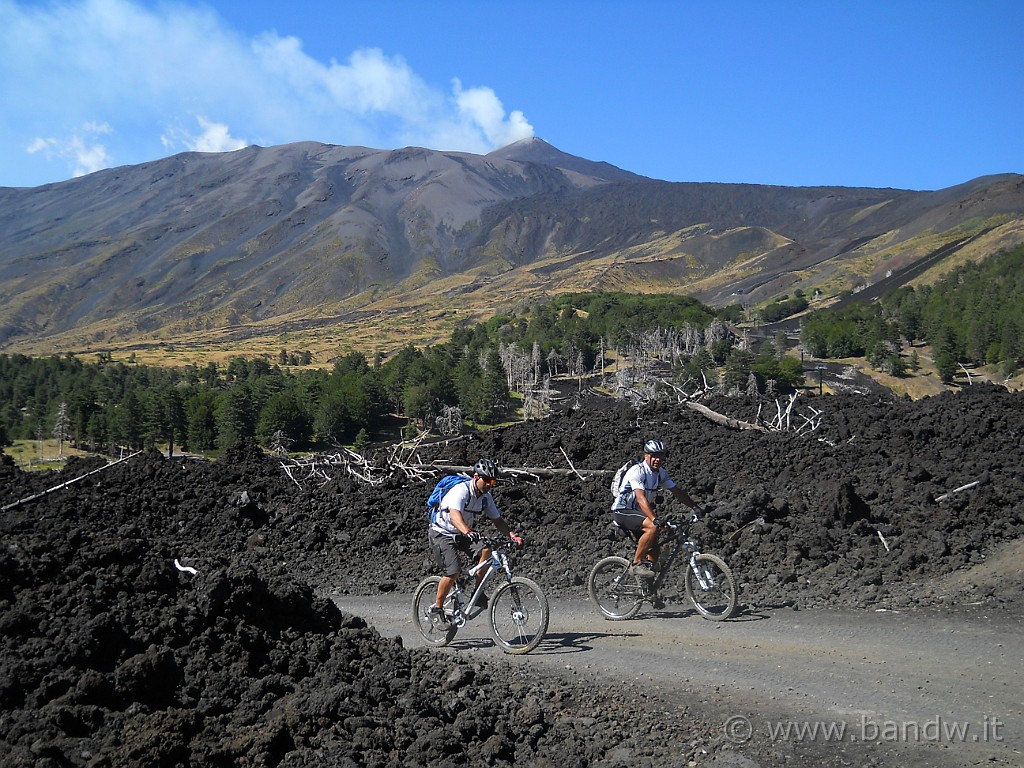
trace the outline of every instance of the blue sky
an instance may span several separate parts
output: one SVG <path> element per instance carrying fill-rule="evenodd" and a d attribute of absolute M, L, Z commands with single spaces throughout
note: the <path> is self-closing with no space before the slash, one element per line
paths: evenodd
<path fill-rule="evenodd" d="M 483 153 L 520 138 L 537 136 L 566 152 L 664 180 L 940 189 L 993 173 L 1024 173 L 1024 4 L 1015 0 L 808 2 L 611 2 L 607 0 L 521 0 L 515 3 L 378 0 L 193 2 L 126 0 L 0 0 L 0 186 L 35 186 L 110 167 L 146 162 L 184 151 L 228 151 L 252 144 L 267 146 L 305 140 L 388 149 L 411 145 Z"/>

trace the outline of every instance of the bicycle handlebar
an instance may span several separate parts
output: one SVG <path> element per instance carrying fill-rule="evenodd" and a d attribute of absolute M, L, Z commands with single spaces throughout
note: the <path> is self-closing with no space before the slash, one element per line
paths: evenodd
<path fill-rule="evenodd" d="M 678 521 L 674 519 L 668 519 L 662 523 L 662 527 L 671 533 L 672 540 L 679 538 L 692 541 L 696 540 L 693 534 L 684 528 L 684 523 L 689 521 Z"/>
<path fill-rule="evenodd" d="M 514 541 L 505 537 L 489 537 L 481 536 L 479 542 L 483 546 L 490 549 L 518 549 Z M 457 536 L 465 536 L 465 534 L 457 534 Z"/>
<path fill-rule="evenodd" d="M 690 515 L 683 519 L 677 518 L 667 517 L 661 520 L 661 527 L 676 529 L 681 527 L 685 524 L 691 525 L 703 519 L 703 516 L 694 517 L 697 513 L 692 511 Z"/>
<path fill-rule="evenodd" d="M 517 549 L 515 542 L 508 538 L 504 537 L 483 537 L 480 542 L 489 549 Z"/>

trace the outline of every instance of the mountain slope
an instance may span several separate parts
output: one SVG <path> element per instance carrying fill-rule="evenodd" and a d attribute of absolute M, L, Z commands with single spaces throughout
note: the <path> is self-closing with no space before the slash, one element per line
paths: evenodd
<path fill-rule="evenodd" d="M 606 162 L 595 162 L 564 153 L 541 139 L 529 137 L 488 153 L 488 157 L 549 166 L 576 173 L 584 177 L 596 178 L 608 181 L 638 181 L 647 178 L 618 168 Z"/>
<path fill-rule="evenodd" d="M 563 153 L 535 138 L 483 156 L 409 148 L 392 151 L 303 143 L 218 154 L 189 153 L 32 189 L 0 189 L 0 350 L 39 353 L 115 349 L 157 343 L 238 345 L 240 339 L 262 339 L 275 350 L 298 334 L 329 335 L 332 344 L 385 350 L 444 337 L 454 324 L 483 318 L 503 307 L 545 292 L 603 289 L 688 293 L 710 304 L 754 303 L 800 288 L 832 295 L 869 285 L 955 242 L 950 258 L 968 244 L 979 252 L 1024 240 L 1024 176 L 991 176 L 938 192 L 843 188 L 794 188 L 728 184 L 667 183 Z"/>

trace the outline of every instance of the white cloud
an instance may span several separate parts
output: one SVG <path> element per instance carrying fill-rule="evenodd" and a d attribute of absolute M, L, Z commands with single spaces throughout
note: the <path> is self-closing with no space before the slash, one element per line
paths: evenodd
<path fill-rule="evenodd" d="M 113 130 L 111 126 L 105 123 L 101 123 L 90 121 L 84 124 L 83 129 L 88 132 L 95 134 L 112 134 Z"/>
<path fill-rule="evenodd" d="M 355 130 L 373 129 L 370 143 L 377 146 L 414 144 L 433 148 L 484 152 L 533 135 L 533 129 L 519 110 L 506 117 L 503 105 L 491 88 L 483 87 L 463 90 L 459 79 L 453 79 L 451 94 L 446 94 L 424 82 L 401 56 L 389 56 L 377 48 L 360 49 L 352 53 L 344 64 L 333 61 L 325 65 L 304 54 L 297 38 L 265 34 L 254 43 L 253 48 L 263 69 L 282 78 L 293 92 L 300 94 L 306 108 L 321 113 L 328 122 L 336 115 L 355 123 Z"/>
<path fill-rule="evenodd" d="M 170 129 L 160 138 L 164 147 L 171 151 L 175 151 L 182 148 L 190 151 L 205 152 L 228 152 L 237 150 L 248 146 L 248 142 L 244 139 L 236 138 L 230 135 L 230 130 L 227 124 L 212 121 L 200 115 L 196 119 L 202 131 L 198 136 L 182 130 Z"/>
<path fill-rule="evenodd" d="M 305 52 L 301 39 L 267 32 L 251 38 L 238 33 L 208 8 L 175 2 L 150 5 L 134 0 L 57 0 L 43 4 L 21 0 L 0 0 L 0 82 L 4 83 L 4 108 L 0 113 L 0 157 L 10 157 L 30 144 L 34 173 L 40 174 L 39 158 L 62 161 L 75 171 L 118 163 L 140 163 L 182 148 L 220 152 L 253 143 L 268 145 L 307 140 L 387 148 L 415 145 L 438 149 L 484 152 L 534 134 L 522 111 L 507 113 L 491 87 L 463 88 L 457 79 L 449 92 L 422 79 L 403 58 L 372 47 L 351 51 L 344 60 L 320 61 Z M 107 132 L 65 126 L 108 126 Z M 179 128 L 199 122 L 199 134 Z M 55 135 L 67 138 L 33 141 L 34 137 Z"/>
<path fill-rule="evenodd" d="M 534 130 L 521 111 L 514 111 L 506 118 L 504 107 L 492 89 L 487 87 L 480 87 L 463 90 L 460 80 L 454 79 L 453 90 L 460 113 L 483 131 L 489 143 L 496 147 L 500 147 L 522 139 L 534 136 Z"/>
<path fill-rule="evenodd" d="M 111 159 L 105 146 L 91 138 L 96 134 L 108 134 L 112 132 L 110 126 L 100 123 L 88 123 L 81 127 L 85 136 L 76 133 L 63 138 L 52 138 L 35 137 L 24 150 L 30 154 L 40 153 L 48 159 L 57 159 L 67 162 L 70 166 L 72 175 L 78 177 L 110 166 Z"/>

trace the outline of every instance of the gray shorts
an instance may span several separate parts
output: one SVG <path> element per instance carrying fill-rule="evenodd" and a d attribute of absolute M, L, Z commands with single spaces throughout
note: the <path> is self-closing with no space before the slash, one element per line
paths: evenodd
<path fill-rule="evenodd" d="M 444 576 L 454 577 L 461 573 L 462 566 L 460 552 L 473 557 L 474 565 L 479 559 L 480 553 L 484 548 L 484 543 L 470 544 L 466 537 L 443 534 L 430 530 L 428 534 L 428 548 L 436 565 Z"/>
<path fill-rule="evenodd" d="M 621 529 L 625 531 L 636 541 L 643 532 L 643 523 L 646 517 L 642 511 L 638 510 L 615 510 L 613 513 L 613 520 Z"/>
<path fill-rule="evenodd" d="M 642 511 L 624 510 L 617 510 L 613 512 L 613 519 L 620 529 L 624 531 L 633 542 L 638 543 L 640 538 L 643 533 L 643 523 L 646 518 Z M 660 553 L 660 545 L 656 538 L 651 547 L 651 553 Z"/>

